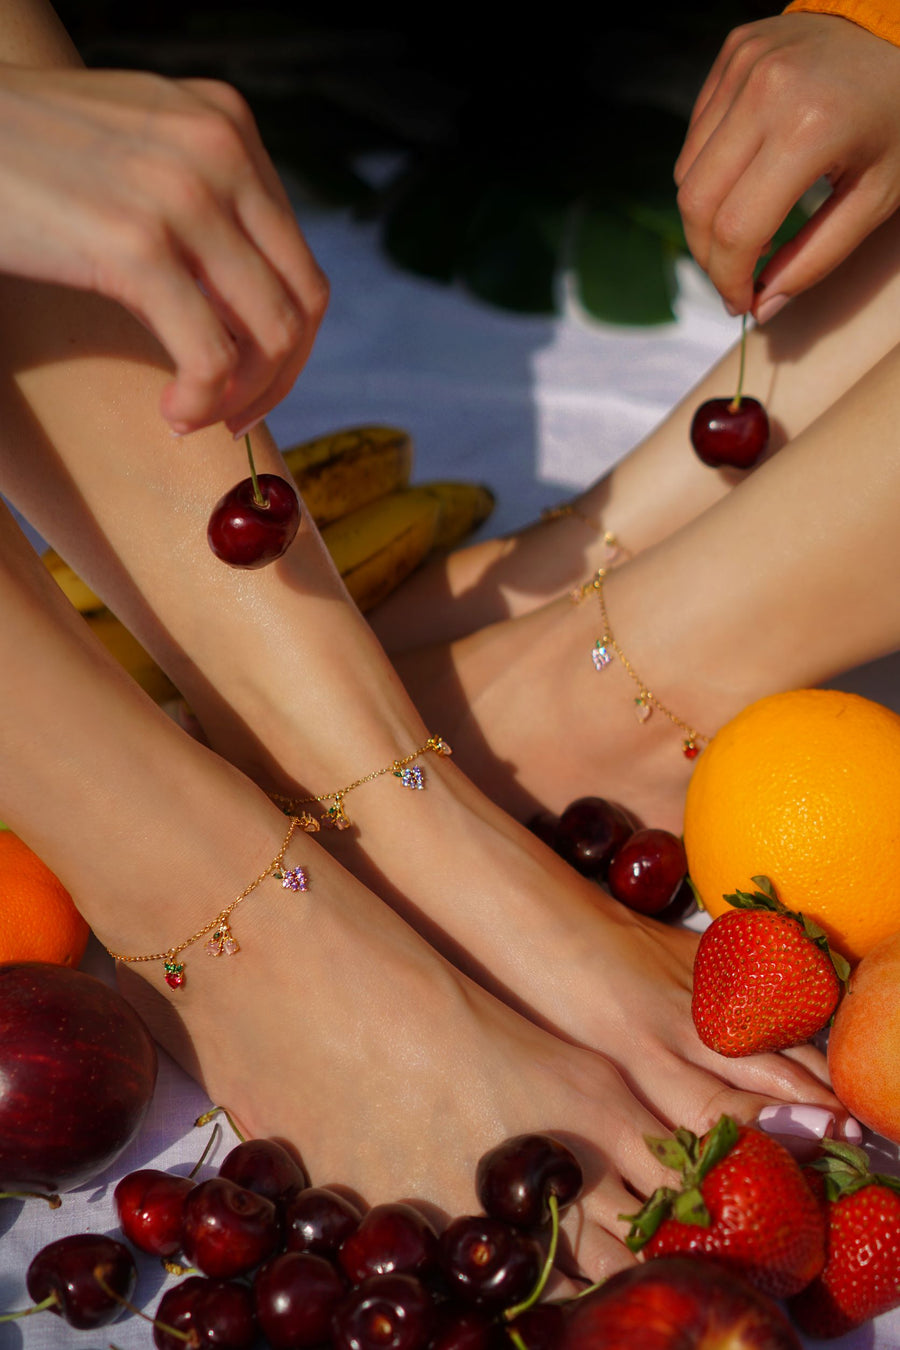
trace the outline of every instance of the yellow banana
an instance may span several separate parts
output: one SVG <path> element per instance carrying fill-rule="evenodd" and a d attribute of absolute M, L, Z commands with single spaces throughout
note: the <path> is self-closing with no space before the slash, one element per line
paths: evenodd
<path fill-rule="evenodd" d="M 422 488 L 406 488 L 389 494 L 354 511 L 323 528 L 322 537 L 352 597 L 363 612 L 372 608 L 398 586 L 425 558 L 433 544 L 441 509 L 438 498 Z"/>
<path fill-rule="evenodd" d="M 61 557 L 54 550 L 49 549 L 42 556 L 42 560 L 53 578 L 73 605 L 84 615 L 104 609 L 104 603 Z"/>
<path fill-rule="evenodd" d="M 103 610 L 85 616 L 92 630 L 109 652 L 143 689 L 157 702 L 164 702 L 178 696 L 178 691 L 138 641 L 110 611 Z"/>
<path fill-rule="evenodd" d="M 483 523 L 494 509 L 495 499 L 493 492 L 484 485 L 461 481 L 434 481 L 418 485 L 421 489 L 430 493 L 440 502 L 441 511 L 433 547 L 434 551 L 444 551 L 453 548 Z"/>
<path fill-rule="evenodd" d="M 412 466 L 412 443 L 408 434 L 400 429 L 378 426 L 364 426 L 340 431 L 282 450 L 283 457 L 307 508 L 317 525 L 323 526 L 407 484 Z"/>

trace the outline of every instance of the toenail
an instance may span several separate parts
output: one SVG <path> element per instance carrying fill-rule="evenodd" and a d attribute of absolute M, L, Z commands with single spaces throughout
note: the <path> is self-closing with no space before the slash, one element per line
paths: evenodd
<path fill-rule="evenodd" d="M 843 1125 L 843 1137 L 846 1142 L 857 1146 L 863 1142 L 863 1129 L 860 1123 L 853 1116 L 848 1116 Z"/>
<path fill-rule="evenodd" d="M 833 1131 L 835 1120 L 834 1114 L 826 1108 L 797 1104 L 769 1105 L 760 1111 L 757 1122 L 760 1128 L 767 1133 L 801 1139 L 822 1139 Z"/>

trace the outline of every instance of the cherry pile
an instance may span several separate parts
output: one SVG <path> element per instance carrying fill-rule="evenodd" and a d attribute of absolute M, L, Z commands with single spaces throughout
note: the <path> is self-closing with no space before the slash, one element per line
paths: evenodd
<path fill-rule="evenodd" d="M 115 1188 L 114 1199 L 123 1237 L 139 1252 L 169 1260 L 178 1255 L 192 1269 L 162 1296 L 152 1325 L 157 1350 L 183 1350 L 184 1345 L 246 1350 L 266 1344 L 273 1350 L 544 1350 L 558 1344 L 564 1306 L 539 1301 L 555 1256 L 559 1211 L 576 1199 L 583 1185 L 581 1166 L 567 1148 L 550 1136 L 530 1134 L 509 1139 L 485 1155 L 478 1164 L 475 1189 L 485 1213 L 455 1218 L 441 1234 L 418 1209 L 404 1202 L 383 1203 L 366 1210 L 337 1190 L 312 1185 L 300 1160 L 275 1140 L 242 1140 L 225 1158 L 216 1175 L 199 1182 L 152 1168 L 128 1173 Z M 79 1234 L 54 1241 L 35 1255 L 27 1274 L 27 1289 L 34 1302 L 83 1330 L 107 1325 L 128 1309 L 138 1270 L 130 1247 L 112 1237 Z"/>
<path fill-rule="evenodd" d="M 681 919 L 694 904 L 694 896 L 687 878 L 687 863 L 682 841 L 669 831 L 655 828 L 641 828 L 623 808 L 600 797 L 583 797 L 569 804 L 559 817 L 544 812 L 529 823 L 531 830 L 583 875 L 606 886 L 614 897 L 634 911 L 669 921 Z"/>

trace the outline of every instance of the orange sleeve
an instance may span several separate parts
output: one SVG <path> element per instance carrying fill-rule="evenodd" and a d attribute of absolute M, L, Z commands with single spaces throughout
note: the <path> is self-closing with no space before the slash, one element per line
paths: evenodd
<path fill-rule="evenodd" d="M 805 12 L 839 16 L 853 22 L 895 45 L 900 46 L 900 0 L 791 0 L 784 13 Z"/>

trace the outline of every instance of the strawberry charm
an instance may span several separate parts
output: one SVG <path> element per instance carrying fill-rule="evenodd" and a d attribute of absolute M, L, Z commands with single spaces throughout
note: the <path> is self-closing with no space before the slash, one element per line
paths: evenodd
<path fill-rule="evenodd" d="M 779 901 L 767 877 L 753 877 L 757 892 L 740 892 L 726 897 L 733 909 L 715 919 L 701 938 L 694 963 L 692 1017 L 703 1043 L 724 1056 L 734 1057 L 779 1050 L 806 1042 L 830 1020 L 850 971 L 847 961 L 829 948 L 824 932 L 805 916 L 791 912 Z"/>
<path fill-rule="evenodd" d="M 900 1304 L 900 1179 L 872 1173 L 864 1150 L 837 1141 L 823 1140 L 823 1156 L 811 1165 L 821 1188 L 826 1217 L 826 1263 L 820 1274 L 788 1304 L 792 1318 L 804 1333 L 817 1338 L 839 1337 Z"/>
<path fill-rule="evenodd" d="M 776 1300 L 797 1294 L 821 1271 L 825 1261 L 825 1224 L 822 1209 L 795 1160 L 781 1144 L 758 1129 L 739 1125 L 724 1115 L 702 1139 L 683 1127 L 666 1139 L 646 1138 L 649 1149 L 661 1162 L 682 1174 L 682 1190 L 662 1187 L 651 1196 L 638 1214 L 621 1216 L 632 1221 L 626 1244 L 649 1259 L 678 1253 L 713 1258 Z"/>

